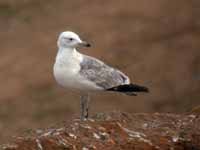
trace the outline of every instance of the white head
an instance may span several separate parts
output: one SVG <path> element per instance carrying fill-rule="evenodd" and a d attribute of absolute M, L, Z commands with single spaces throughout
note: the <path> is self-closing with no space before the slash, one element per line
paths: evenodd
<path fill-rule="evenodd" d="M 81 40 L 79 36 L 75 33 L 70 31 L 64 31 L 66 32 L 62 32 L 59 36 L 57 43 L 57 44 L 59 48 L 70 48 L 85 47 L 90 47 L 90 44 L 86 42 Z"/>

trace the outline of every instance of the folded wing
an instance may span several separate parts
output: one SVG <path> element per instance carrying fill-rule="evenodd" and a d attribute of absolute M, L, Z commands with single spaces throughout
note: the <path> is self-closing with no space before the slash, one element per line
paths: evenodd
<path fill-rule="evenodd" d="M 129 79 L 125 74 L 120 71 L 109 66 L 105 64 L 101 61 L 92 57 L 84 55 L 83 54 L 83 59 L 81 63 L 80 64 L 81 68 L 80 69 L 80 75 L 86 79 L 94 83 L 98 86 L 106 90 L 120 85 L 128 84 L 130 83 Z"/>

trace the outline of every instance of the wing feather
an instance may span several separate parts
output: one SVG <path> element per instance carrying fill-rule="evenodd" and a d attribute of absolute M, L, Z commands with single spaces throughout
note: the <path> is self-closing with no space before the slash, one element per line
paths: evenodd
<path fill-rule="evenodd" d="M 129 79 L 125 74 L 120 71 L 109 66 L 105 64 L 101 61 L 92 57 L 84 55 L 83 54 L 83 59 L 79 66 L 81 66 L 80 71 L 81 76 L 82 76 L 88 80 L 105 89 L 108 89 L 117 86 L 127 84 L 129 84 Z"/>

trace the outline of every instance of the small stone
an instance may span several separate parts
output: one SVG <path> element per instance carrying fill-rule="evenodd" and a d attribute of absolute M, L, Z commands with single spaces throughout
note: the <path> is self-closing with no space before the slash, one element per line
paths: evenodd
<path fill-rule="evenodd" d="M 84 147 L 83 146 L 82 150 L 90 150 L 88 148 Z"/>
<path fill-rule="evenodd" d="M 98 134 L 94 133 L 93 132 L 93 137 L 97 138 L 95 139 L 100 139 L 100 136 Z"/>

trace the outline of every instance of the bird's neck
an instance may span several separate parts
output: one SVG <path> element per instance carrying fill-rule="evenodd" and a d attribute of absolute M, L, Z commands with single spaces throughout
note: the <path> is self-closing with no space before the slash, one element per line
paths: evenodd
<path fill-rule="evenodd" d="M 75 48 L 72 48 L 68 47 L 70 48 L 60 47 L 58 50 L 58 54 L 66 54 L 73 55 L 73 53 L 77 52 Z"/>
<path fill-rule="evenodd" d="M 58 60 L 61 61 L 67 62 L 76 58 L 80 58 L 79 57 L 81 54 L 78 52 L 77 51 L 75 48 L 59 48 L 56 59 L 57 62 Z"/>
<path fill-rule="evenodd" d="M 75 48 L 60 48 L 58 49 L 57 58 L 55 59 L 59 59 L 63 57 L 70 57 L 74 55 L 74 53 L 76 53 L 77 52 Z"/>

